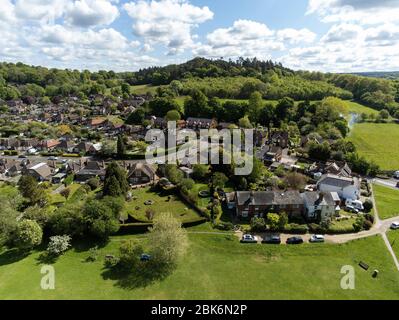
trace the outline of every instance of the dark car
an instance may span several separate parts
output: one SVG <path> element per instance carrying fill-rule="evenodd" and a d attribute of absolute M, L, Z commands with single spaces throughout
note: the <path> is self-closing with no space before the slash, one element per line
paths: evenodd
<path fill-rule="evenodd" d="M 302 238 L 300 237 L 290 237 L 292 238 L 288 238 L 286 242 L 288 244 L 302 244 L 304 242 Z"/>
<path fill-rule="evenodd" d="M 19 155 L 18 158 L 22 159 L 26 159 L 28 157 L 25 155 Z"/>
<path fill-rule="evenodd" d="M 399 188 L 399 181 L 396 186 L 396 188 Z"/>
<path fill-rule="evenodd" d="M 151 255 L 147 254 L 142 254 L 140 258 L 141 261 L 143 262 L 147 262 L 151 260 Z"/>
<path fill-rule="evenodd" d="M 263 239 L 262 243 L 265 244 L 281 244 L 281 240 L 280 236 L 276 235 L 271 235 L 273 236 L 267 236 Z"/>

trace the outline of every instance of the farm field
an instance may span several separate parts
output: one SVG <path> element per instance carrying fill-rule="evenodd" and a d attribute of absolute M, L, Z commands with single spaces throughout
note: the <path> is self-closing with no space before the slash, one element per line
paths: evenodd
<path fill-rule="evenodd" d="M 164 280 L 144 286 L 134 280 L 128 281 L 116 275 L 110 275 L 103 267 L 104 256 L 108 254 L 116 254 L 121 240 L 127 238 L 113 237 L 107 245 L 99 249 L 99 258 L 94 262 L 85 262 L 89 254 L 87 245 L 77 245 L 54 263 L 56 279 L 55 290 L 41 291 L 39 284 L 41 279 L 39 257 L 41 251 L 36 251 L 28 256 L 18 256 L 15 251 L 0 251 L 0 298 L 5 299 L 189 299 L 371 299 L 399 299 L 399 274 L 395 268 L 392 259 L 380 236 L 360 240 L 341 245 L 316 245 L 288 246 L 242 245 L 234 235 L 189 234 L 190 248 L 175 272 Z M 340 286 L 342 276 L 340 272 L 343 265 L 352 265 L 356 270 L 356 290 L 342 290 Z M 365 271 L 357 266 L 361 260 L 367 263 L 371 270 Z M 377 279 L 372 278 L 372 272 L 375 268 L 381 272 Z M 142 236 L 129 236 L 129 239 L 144 240 Z"/>
<path fill-rule="evenodd" d="M 360 123 L 355 125 L 348 138 L 351 141 L 356 145 L 358 153 L 362 156 L 365 156 L 368 160 L 372 160 L 380 166 L 382 170 L 399 170 L 399 125 L 392 123 L 387 124 L 367 123 Z"/>
<path fill-rule="evenodd" d="M 160 86 L 144 85 L 134 85 L 136 86 L 131 86 L 131 92 L 134 94 L 144 95 L 148 93 L 149 92 L 153 94 L 155 94 L 157 89 Z"/>
<path fill-rule="evenodd" d="M 394 217 L 399 216 L 399 191 L 394 189 L 375 184 L 373 185 L 374 195 L 376 202 L 378 211 L 380 219 L 388 219 Z"/>

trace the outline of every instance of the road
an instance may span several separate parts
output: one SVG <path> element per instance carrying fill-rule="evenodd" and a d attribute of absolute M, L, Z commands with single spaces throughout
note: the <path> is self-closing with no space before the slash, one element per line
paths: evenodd
<path fill-rule="evenodd" d="M 373 183 L 375 183 L 384 186 L 396 189 L 398 188 L 396 187 L 399 181 L 393 178 L 389 179 L 381 179 L 375 178 L 374 180 L 373 178 Z"/>

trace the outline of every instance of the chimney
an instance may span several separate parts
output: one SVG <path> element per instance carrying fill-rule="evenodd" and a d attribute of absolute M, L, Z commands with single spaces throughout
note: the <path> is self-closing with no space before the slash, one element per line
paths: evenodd
<path fill-rule="evenodd" d="M 254 193 L 254 191 L 251 191 L 250 194 L 250 203 L 253 204 L 254 204 L 255 200 Z"/>
<path fill-rule="evenodd" d="M 325 197 L 324 193 L 320 192 L 319 195 L 318 201 L 321 202 L 324 200 L 324 195 Z"/>

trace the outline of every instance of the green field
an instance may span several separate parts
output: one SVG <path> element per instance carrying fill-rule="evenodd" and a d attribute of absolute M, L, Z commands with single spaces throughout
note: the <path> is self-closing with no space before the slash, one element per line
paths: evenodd
<path fill-rule="evenodd" d="M 375 200 L 376 200 L 378 212 L 381 219 L 388 219 L 394 217 L 399 216 L 399 191 L 392 188 L 385 187 L 380 185 L 374 184 L 373 187 Z"/>
<path fill-rule="evenodd" d="M 344 101 L 348 113 L 351 113 L 360 114 L 364 113 L 368 115 L 372 114 L 377 115 L 378 113 L 378 111 L 376 110 L 365 106 L 353 101 Z"/>
<path fill-rule="evenodd" d="M 133 94 L 144 95 L 148 93 L 149 91 L 151 94 L 155 94 L 157 89 L 160 86 L 144 85 L 134 85 L 136 86 L 131 86 L 131 91 Z"/>
<path fill-rule="evenodd" d="M 148 222 L 146 215 L 146 211 L 150 209 L 156 213 L 154 214 L 160 213 L 169 212 L 182 221 L 194 219 L 199 217 L 198 213 L 188 205 L 182 202 L 180 198 L 175 195 L 171 195 L 171 199 L 169 200 L 167 195 L 163 195 L 159 193 L 152 192 L 148 186 L 147 188 L 138 189 L 132 191 L 132 196 L 137 199 L 134 199 L 130 202 L 126 202 L 122 215 L 126 217 L 129 214 L 139 221 Z M 154 205 L 147 205 L 143 204 L 148 200 L 154 201 Z"/>
<path fill-rule="evenodd" d="M 99 260 L 91 263 L 84 261 L 88 256 L 88 247 L 81 246 L 69 251 L 54 264 L 56 277 L 55 290 L 43 291 L 39 286 L 41 277 L 38 259 L 40 253 L 36 252 L 26 257 L 21 257 L 10 251 L 0 253 L 0 299 L 256 299 L 399 299 L 399 274 L 395 268 L 391 257 L 380 236 L 360 240 L 342 245 L 269 246 L 265 245 L 241 245 L 236 237 L 227 235 L 189 234 L 190 244 L 189 250 L 174 273 L 164 280 L 145 286 L 109 275 L 103 268 L 103 257 L 108 254 L 116 254 L 121 238 L 114 237 L 106 247 L 99 249 Z M 340 286 L 342 275 L 340 271 L 345 264 L 355 267 L 356 277 L 356 290 L 342 290 Z M 368 272 L 357 266 L 361 260 L 371 266 Z M 381 272 L 377 279 L 372 278 L 372 272 L 375 268 Z"/>
<path fill-rule="evenodd" d="M 394 231 L 390 230 L 387 234 L 387 236 L 392 247 L 394 251 L 397 258 L 398 260 L 399 258 L 399 232 L 398 230 Z"/>
<path fill-rule="evenodd" d="M 372 160 L 380 166 L 382 170 L 399 170 L 399 125 L 392 123 L 387 124 L 367 123 L 361 123 L 355 125 L 348 139 L 353 142 L 356 146 L 359 154 L 366 157 L 368 160 Z"/>

